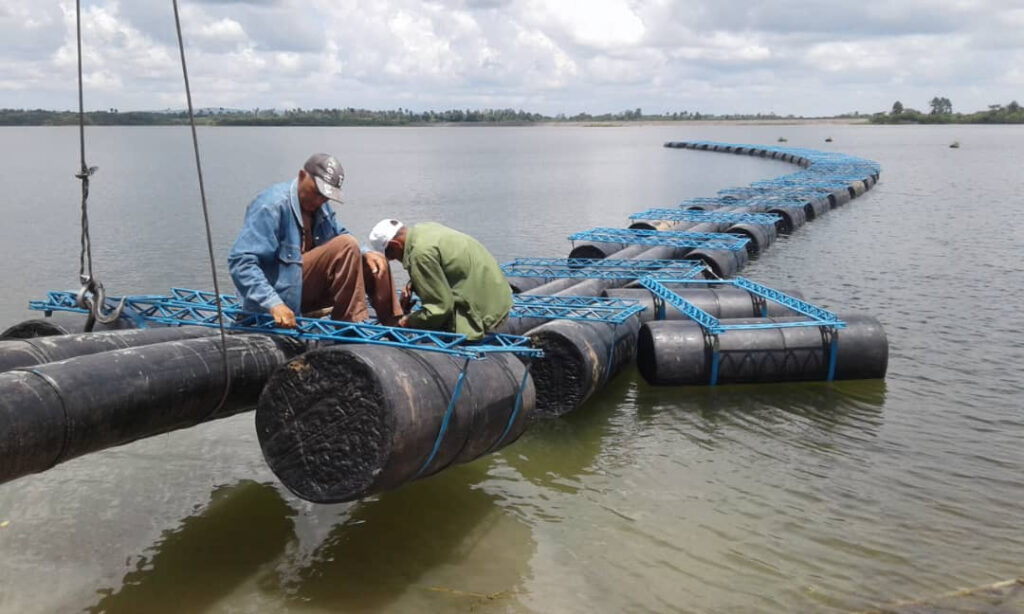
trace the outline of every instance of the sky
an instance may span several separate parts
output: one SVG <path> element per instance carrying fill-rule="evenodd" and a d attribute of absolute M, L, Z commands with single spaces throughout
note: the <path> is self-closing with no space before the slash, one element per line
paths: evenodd
<path fill-rule="evenodd" d="M 612 113 L 640 108 L 646 114 L 681 112 L 815 116 L 888 111 L 897 99 L 906 107 L 927 111 L 932 97 L 948 97 L 957 112 L 972 112 L 1016 100 L 1024 103 L 1024 0 L 195 0 L 178 0 L 194 106 L 244 109 L 347 108 L 428 110 L 510 108 L 545 114 Z M 185 108 L 185 96 L 171 0 L 82 0 L 84 95 L 86 109 L 153 110 Z M 74 1 L 4 0 L 0 4 L 0 108 L 78 109 Z"/>

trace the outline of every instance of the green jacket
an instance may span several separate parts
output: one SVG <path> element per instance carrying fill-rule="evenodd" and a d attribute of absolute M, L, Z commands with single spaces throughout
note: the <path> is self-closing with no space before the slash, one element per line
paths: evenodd
<path fill-rule="evenodd" d="M 422 302 L 422 307 L 408 315 L 408 327 L 432 330 L 445 330 L 467 335 L 467 340 L 477 340 L 500 324 L 507 315 L 512 305 L 512 295 L 510 287 L 498 264 L 485 247 L 472 237 L 437 223 L 428 222 L 414 225 L 408 229 L 402 262 L 410 277 L 414 290 Z"/>

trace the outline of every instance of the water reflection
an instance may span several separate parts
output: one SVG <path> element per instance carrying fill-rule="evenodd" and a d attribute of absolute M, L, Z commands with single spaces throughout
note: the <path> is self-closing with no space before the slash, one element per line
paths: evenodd
<path fill-rule="evenodd" d="M 244 480 L 234 485 L 218 487 L 212 492 L 209 504 L 198 513 L 182 521 L 179 527 L 165 532 L 153 546 L 151 555 L 140 557 L 135 570 L 125 575 L 120 588 L 99 590 L 105 597 L 85 611 L 112 613 L 202 611 L 231 593 L 264 566 L 279 557 L 294 536 L 293 511 L 273 486 Z"/>
<path fill-rule="evenodd" d="M 636 407 L 639 421 L 664 425 L 667 415 L 684 421 L 696 430 L 686 429 L 695 442 L 703 447 L 714 447 L 716 434 L 724 428 L 742 425 L 754 430 L 771 431 L 781 425 L 790 430 L 801 424 L 810 430 L 821 432 L 837 432 L 856 437 L 874 436 L 883 422 L 882 411 L 886 398 L 886 380 L 854 380 L 828 383 L 822 382 L 774 384 L 750 384 L 709 387 L 685 387 L 669 388 L 640 385 Z"/>
<path fill-rule="evenodd" d="M 336 525 L 309 557 L 279 566 L 277 576 L 263 583 L 263 591 L 282 592 L 288 600 L 333 611 L 397 609 L 420 611 L 473 607 L 489 602 L 504 607 L 514 596 L 536 547 L 529 528 L 495 503 L 497 498 L 474 485 L 486 476 L 487 462 L 478 462 L 450 470 L 364 502 L 352 509 L 349 521 Z"/>
<path fill-rule="evenodd" d="M 627 371 L 614 379 L 578 409 L 557 419 L 541 419 L 534 423 L 516 444 L 502 453 L 503 460 L 523 477 L 536 485 L 570 494 L 577 492 L 582 487 L 578 478 L 591 472 L 609 441 L 615 438 L 616 428 L 614 421 L 624 399 L 629 399 L 634 393 L 633 374 Z"/>

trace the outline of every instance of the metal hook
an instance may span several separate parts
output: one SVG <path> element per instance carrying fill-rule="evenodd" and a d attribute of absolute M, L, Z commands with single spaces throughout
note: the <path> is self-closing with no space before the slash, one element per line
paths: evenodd
<path fill-rule="evenodd" d="M 90 317 L 96 321 L 105 324 L 111 324 L 121 317 L 127 299 L 123 296 L 116 306 L 104 315 L 103 309 L 106 304 L 105 292 L 101 283 L 90 277 L 83 275 L 81 279 L 83 284 L 76 297 L 76 302 L 78 306 L 89 310 Z"/>

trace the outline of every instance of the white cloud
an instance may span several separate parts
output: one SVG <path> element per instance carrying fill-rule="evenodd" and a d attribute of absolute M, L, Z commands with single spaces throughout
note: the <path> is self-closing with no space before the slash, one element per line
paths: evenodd
<path fill-rule="evenodd" d="M 223 18 L 218 20 L 202 24 L 191 32 L 192 35 L 205 42 L 210 42 L 224 44 L 238 44 L 247 42 L 248 38 L 241 24 L 233 19 L 227 18 Z"/>
<path fill-rule="evenodd" d="M 530 0 L 526 5 L 524 13 L 529 16 L 532 23 L 544 28 L 556 28 L 566 34 L 571 41 L 577 44 L 600 50 L 635 45 L 641 42 L 645 32 L 644 23 L 625 0 L 588 0 L 584 2 L 554 2 L 542 0 Z"/>
<path fill-rule="evenodd" d="M 1018 0 L 835 0 L 810 7 L 802 0 L 593 0 L 583 3 L 552 0 L 241 0 L 183 4 L 182 21 L 196 106 L 290 107 L 340 106 L 427 109 L 512 106 L 547 113 L 605 112 L 642 106 L 645 111 L 699 109 L 705 112 L 774 112 L 809 114 L 883 110 L 897 97 L 910 106 L 923 107 L 932 95 L 948 96 L 962 111 L 1023 97 L 1024 8 Z M 87 105 L 96 108 L 159 108 L 183 104 L 183 89 L 171 10 L 162 3 L 83 0 L 83 47 Z M 0 8 L 0 106 L 70 108 L 77 104 L 74 2 L 53 5 L 25 0 L 6 0 Z"/>

